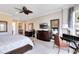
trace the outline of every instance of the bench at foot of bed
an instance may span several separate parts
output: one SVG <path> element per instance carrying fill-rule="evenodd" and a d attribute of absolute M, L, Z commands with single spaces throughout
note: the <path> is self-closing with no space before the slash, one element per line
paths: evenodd
<path fill-rule="evenodd" d="M 29 45 L 26 45 L 17 49 L 11 51 L 4 54 L 22 54 L 32 49 L 32 46 L 28 44 Z"/>

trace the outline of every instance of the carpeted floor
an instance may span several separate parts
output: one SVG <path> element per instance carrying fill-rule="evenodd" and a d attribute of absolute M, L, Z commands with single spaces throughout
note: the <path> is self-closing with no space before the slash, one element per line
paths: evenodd
<path fill-rule="evenodd" d="M 27 52 L 24 53 L 27 54 L 58 54 L 58 49 L 54 44 L 53 39 L 51 42 L 47 42 L 43 41 L 33 38 L 30 39 L 34 40 L 34 45 L 33 49 Z M 73 51 L 70 47 L 69 49 L 69 53 L 68 53 L 68 49 L 66 47 L 65 49 L 61 49 L 60 52 L 60 54 L 71 54 L 73 53 Z"/>

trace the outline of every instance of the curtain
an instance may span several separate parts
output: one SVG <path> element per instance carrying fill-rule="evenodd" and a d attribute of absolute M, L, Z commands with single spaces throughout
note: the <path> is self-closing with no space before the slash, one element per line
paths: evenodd
<path fill-rule="evenodd" d="M 69 29 L 71 29 L 73 30 L 73 17 L 74 7 L 70 7 L 68 11 L 68 25 Z M 69 34 L 70 34 L 70 30 L 69 30 Z"/>

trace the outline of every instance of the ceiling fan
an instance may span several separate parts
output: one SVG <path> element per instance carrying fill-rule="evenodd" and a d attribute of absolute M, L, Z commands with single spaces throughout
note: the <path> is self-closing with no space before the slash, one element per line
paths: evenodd
<path fill-rule="evenodd" d="M 29 13 L 34 13 L 30 10 L 29 10 L 24 6 L 23 5 L 22 9 L 16 8 L 14 8 L 21 11 L 18 13 L 23 13 L 27 15 L 29 15 Z"/>

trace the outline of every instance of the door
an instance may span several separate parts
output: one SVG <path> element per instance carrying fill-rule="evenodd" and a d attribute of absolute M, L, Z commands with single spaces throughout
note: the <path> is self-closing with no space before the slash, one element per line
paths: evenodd
<path fill-rule="evenodd" d="M 16 33 L 16 22 L 12 22 L 12 34 L 15 35 Z"/>

